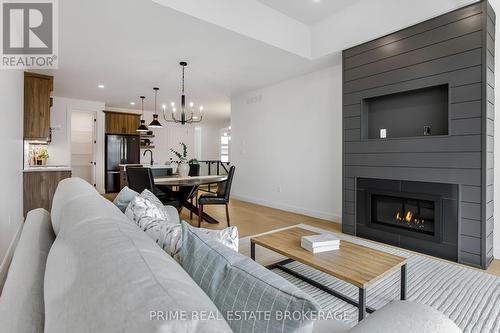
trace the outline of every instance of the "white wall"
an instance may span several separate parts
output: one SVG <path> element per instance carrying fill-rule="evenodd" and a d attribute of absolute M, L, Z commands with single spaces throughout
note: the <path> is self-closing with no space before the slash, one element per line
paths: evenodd
<path fill-rule="evenodd" d="M 248 201 L 316 217 L 340 222 L 342 207 L 342 153 L 341 64 L 339 56 L 333 67 L 288 80 L 274 85 L 233 97 L 231 103 L 231 124 L 232 128 L 231 159 L 236 168 L 233 193 L 235 197 Z"/>
<path fill-rule="evenodd" d="M 213 121 L 204 123 L 201 127 L 201 160 L 220 160 L 220 129 L 227 128 L 230 124 L 229 120 L 220 120 L 218 121 Z"/>
<path fill-rule="evenodd" d="M 65 165 L 70 166 L 71 162 L 71 145 L 70 141 L 71 137 L 71 118 L 68 114 L 73 111 L 83 111 L 96 112 L 97 117 L 96 136 L 97 141 L 96 148 L 96 187 L 99 192 L 104 193 L 104 124 L 105 126 L 103 109 L 105 108 L 105 102 L 99 102 L 89 101 L 59 97 L 54 97 L 53 106 L 51 110 L 51 127 L 54 128 L 52 132 L 52 142 L 48 145 L 49 157 L 47 163 L 50 165 Z"/>
<path fill-rule="evenodd" d="M 3 156 L 0 171 L 0 216 L 0 261 L 1 263 L 13 238 L 23 221 L 23 195 L 22 180 L 23 158 L 23 112 L 24 90 L 24 77 L 22 71 L 2 70 L 0 76 L 0 108 L 2 116 L 2 120 L 0 123 L 0 150 Z"/>

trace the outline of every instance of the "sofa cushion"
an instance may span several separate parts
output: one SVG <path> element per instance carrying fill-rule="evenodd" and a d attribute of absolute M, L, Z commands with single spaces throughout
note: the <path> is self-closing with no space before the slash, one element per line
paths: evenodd
<path fill-rule="evenodd" d="M 79 178 L 68 178 L 59 182 L 56 192 L 54 193 L 51 210 L 51 222 L 56 237 L 59 232 L 61 221 L 61 212 L 64 206 L 73 201 L 89 196 L 94 196 L 99 193 L 89 184 Z"/>
<path fill-rule="evenodd" d="M 311 298 L 289 282 L 245 256 L 230 249 L 218 242 L 201 230 L 192 227 L 182 221 L 183 233 L 183 244 L 181 252 L 182 265 L 189 274 L 213 301 L 226 319 L 234 332 L 311 332 L 313 324 L 311 320 L 311 314 L 320 310 Z M 293 314 L 293 319 L 287 316 Z"/>
<path fill-rule="evenodd" d="M 45 332 L 57 333 L 70 332 L 231 332 L 228 324 L 223 320 L 214 304 L 189 276 L 176 261 L 171 258 L 121 212 L 114 204 L 95 193 L 94 195 L 80 197 L 78 201 L 73 201 L 61 208 L 61 229 L 51 249 L 47 262 L 45 280 Z M 165 315 L 167 311 L 171 314 L 187 315 L 188 320 L 174 320 Z M 193 317 L 193 313 L 213 313 L 215 317 Z M 67 188 L 68 195 L 73 195 L 72 188 Z M 75 186 L 73 190 L 79 190 L 80 186 Z"/>
<path fill-rule="evenodd" d="M 402 332 L 411 333 L 462 333 L 462 331 L 454 322 L 437 310 L 429 306 L 413 302 L 405 301 L 394 301 L 370 315 L 348 332 L 351 333 L 363 333 L 367 332 L 378 333 L 398 333 Z"/>
<path fill-rule="evenodd" d="M 114 204 L 124 213 L 126 209 L 130 202 L 138 195 L 140 194 L 135 191 L 134 191 L 127 186 L 125 186 L 118 194 L 114 200 L 113 201 Z"/>
<path fill-rule="evenodd" d="M 36 209 L 29 212 L 26 218 L 18 244 L 9 269 L 7 279 L 0 298 L 0 332 L 32 333 L 37 332 L 44 332 L 44 296 L 43 291 L 45 267 L 48 254 L 55 238 L 50 221 L 50 214 L 45 209 Z"/>

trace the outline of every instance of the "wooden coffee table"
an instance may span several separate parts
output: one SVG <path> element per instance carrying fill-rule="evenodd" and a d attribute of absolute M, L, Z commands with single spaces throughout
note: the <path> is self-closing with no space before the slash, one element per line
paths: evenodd
<path fill-rule="evenodd" d="M 301 236 L 316 235 L 317 233 L 298 227 L 251 238 L 251 258 L 255 261 L 255 244 L 290 258 L 266 267 L 270 269 L 277 268 L 310 284 L 346 302 L 359 308 L 359 322 L 364 318 L 366 312 L 371 313 L 376 310 L 366 306 L 366 288 L 384 276 L 400 268 L 401 272 L 401 300 L 406 300 L 406 258 L 400 257 L 346 241 L 341 240 L 339 250 L 314 254 L 301 247 Z M 292 261 L 297 261 L 358 287 L 359 291 L 359 297 L 357 301 L 284 266 Z"/>

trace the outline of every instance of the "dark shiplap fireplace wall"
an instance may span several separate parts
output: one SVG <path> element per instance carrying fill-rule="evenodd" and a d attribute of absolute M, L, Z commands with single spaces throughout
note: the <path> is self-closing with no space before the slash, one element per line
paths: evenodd
<path fill-rule="evenodd" d="M 459 190 L 457 228 L 457 261 L 474 266 L 486 268 L 493 258 L 493 158 L 494 96 L 494 62 L 495 14 L 488 2 L 480 2 L 443 15 L 370 42 L 343 51 L 343 221 L 343 232 L 356 235 L 356 186 L 358 179 L 381 179 L 451 184 L 458 185 Z M 366 134 L 368 124 L 365 118 L 367 102 L 377 97 L 425 89 L 445 85 L 448 90 L 448 127 L 440 125 L 442 134 L 423 136 L 412 136 L 391 138 L 390 131 L 385 139 L 375 138 Z"/>

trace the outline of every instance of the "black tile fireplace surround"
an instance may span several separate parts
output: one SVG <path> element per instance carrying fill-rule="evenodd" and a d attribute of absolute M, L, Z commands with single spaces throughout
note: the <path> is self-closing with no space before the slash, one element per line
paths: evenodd
<path fill-rule="evenodd" d="M 450 260 L 457 261 L 458 225 L 458 185 L 449 184 L 378 179 L 357 178 L 357 216 L 356 227 L 358 236 L 386 243 Z"/>

